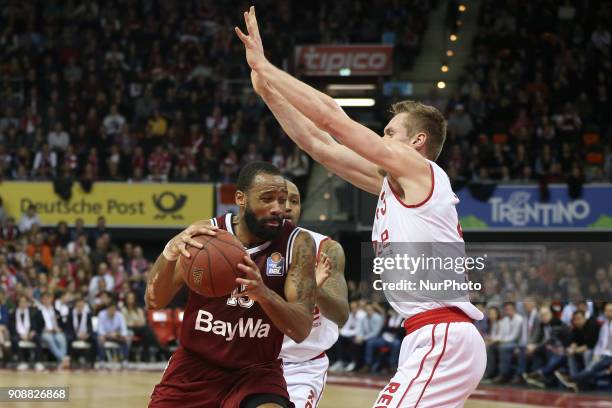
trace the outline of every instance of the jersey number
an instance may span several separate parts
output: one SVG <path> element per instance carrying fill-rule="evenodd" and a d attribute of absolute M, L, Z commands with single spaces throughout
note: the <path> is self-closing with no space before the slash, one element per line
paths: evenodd
<path fill-rule="evenodd" d="M 240 287 L 236 287 L 232 292 L 230 296 L 227 300 L 227 305 L 232 306 L 238 306 L 246 308 L 253 307 L 254 301 L 247 296 L 239 294 L 247 289 L 245 285 L 241 285 Z"/>
<path fill-rule="evenodd" d="M 379 219 L 379 217 L 384 216 L 386 213 L 387 207 L 386 203 L 385 192 L 383 191 L 380 197 L 380 201 L 382 202 L 382 206 L 377 208 L 376 211 L 376 219 Z"/>

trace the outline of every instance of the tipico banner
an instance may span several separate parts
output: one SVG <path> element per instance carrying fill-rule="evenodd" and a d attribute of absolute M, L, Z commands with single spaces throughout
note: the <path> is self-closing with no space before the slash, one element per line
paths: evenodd
<path fill-rule="evenodd" d="M 323 44 L 321 45 L 306 45 L 296 46 L 294 58 L 295 65 L 304 75 L 315 76 L 367 76 L 390 75 L 392 71 L 392 60 L 393 46 L 380 44 L 356 45 L 337 45 Z"/>
<path fill-rule="evenodd" d="M 33 204 L 44 226 L 52 226 L 63 220 L 72 225 L 77 218 L 82 218 L 87 226 L 95 225 L 99 216 L 104 216 L 108 227 L 180 228 L 188 225 L 197 220 L 210 218 L 213 214 L 215 190 L 213 184 L 155 183 L 141 183 L 95 182 L 89 192 L 85 192 L 77 182 L 72 185 L 72 195 L 68 201 L 55 194 L 52 182 L 1 182 L 0 192 L 6 211 L 18 221 L 21 215 Z"/>
<path fill-rule="evenodd" d="M 612 230 L 612 184 L 606 184 L 584 185 L 581 197 L 573 199 L 569 196 L 567 185 L 549 185 L 549 199 L 541 202 L 539 186 L 535 185 L 498 185 L 488 200 L 482 201 L 474 198 L 469 189 L 465 187 L 456 193 L 459 198 L 458 211 L 463 230 L 476 229 L 606 229 Z"/>

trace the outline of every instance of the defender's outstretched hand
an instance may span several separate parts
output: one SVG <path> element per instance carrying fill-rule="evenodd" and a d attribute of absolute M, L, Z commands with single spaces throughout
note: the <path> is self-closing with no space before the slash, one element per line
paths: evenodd
<path fill-rule="evenodd" d="M 248 12 L 244 12 L 244 17 L 248 34 L 249 35 L 244 34 L 239 27 L 235 27 L 235 31 L 238 36 L 245 46 L 247 61 L 252 70 L 258 70 L 266 61 L 262 42 L 257 23 L 254 6 L 251 6 Z"/>

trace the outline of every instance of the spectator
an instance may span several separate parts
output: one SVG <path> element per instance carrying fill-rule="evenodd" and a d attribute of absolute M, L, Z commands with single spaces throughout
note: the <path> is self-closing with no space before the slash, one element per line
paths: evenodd
<path fill-rule="evenodd" d="M 22 348 L 19 343 L 23 341 L 33 342 L 35 346 L 34 349 L 35 367 L 36 371 L 40 371 L 44 370 L 44 366 L 41 362 L 42 353 L 41 352 L 41 334 L 45 323 L 44 322 L 40 311 L 33 307 L 31 307 L 27 297 L 24 295 L 18 297 L 18 303 L 17 307 L 10 317 L 10 324 L 9 331 L 11 334 L 11 344 L 14 355 L 18 356 L 19 363 L 17 370 L 24 370 L 28 368 L 28 364 L 25 361 Z"/>
<path fill-rule="evenodd" d="M 8 308 L 6 304 L 6 294 L 4 290 L 0 287 L 0 361 L 3 361 L 4 357 L 4 346 L 5 342 L 10 342 L 9 323 L 9 312 Z"/>
<path fill-rule="evenodd" d="M 350 304 L 350 312 L 347 321 L 339 332 L 339 339 L 335 346 L 336 356 L 336 362 L 330 367 L 330 371 L 335 372 L 340 371 L 344 371 L 345 365 L 351 358 L 353 341 L 358 332 L 360 324 L 360 320 L 364 318 L 365 312 L 359 305 L 358 301 L 352 301 Z"/>
<path fill-rule="evenodd" d="M 598 340 L 599 327 L 593 317 L 587 319 L 584 311 L 578 310 L 574 312 L 572 319 L 572 328 L 570 334 L 570 345 L 566 350 L 568 364 L 570 377 L 574 377 L 583 369 L 588 367 L 593 357 L 593 352 Z M 555 375 L 559 377 L 559 371 L 555 371 Z"/>
<path fill-rule="evenodd" d="M 285 173 L 286 171 L 286 160 L 284 152 L 282 146 L 277 146 L 275 149 L 274 154 L 271 160 L 272 164 L 278 168 L 281 172 Z"/>
<path fill-rule="evenodd" d="M 206 126 L 209 131 L 216 129 L 222 132 L 225 132 L 228 126 L 228 119 L 223 113 L 220 106 L 215 106 L 213 110 L 212 115 L 206 118 Z"/>
<path fill-rule="evenodd" d="M 2 226 L 7 218 L 7 213 L 3 205 L 3 200 L 1 196 L 0 197 L 0 226 Z"/>
<path fill-rule="evenodd" d="M 70 137 L 68 133 L 64 129 L 62 124 L 59 120 L 55 125 L 54 130 L 49 133 L 47 141 L 49 147 L 53 150 L 62 152 L 66 150 L 70 144 Z"/>
<path fill-rule="evenodd" d="M 46 143 L 42 145 L 41 150 L 37 151 L 34 160 L 32 169 L 34 176 L 38 179 L 49 179 L 53 177 L 55 173 L 57 166 L 57 156 L 55 151 L 51 150 L 50 145 Z"/>
<path fill-rule="evenodd" d="M 125 317 L 126 324 L 128 329 L 130 338 L 138 337 L 139 338 L 144 351 L 143 356 L 144 361 L 149 361 L 152 357 L 151 352 L 151 348 L 161 349 L 160 348 L 155 335 L 147 323 L 144 310 L 136 304 L 136 296 L 134 292 L 129 292 L 126 297 L 125 301 L 125 305 L 122 309 L 123 316 Z"/>
<path fill-rule="evenodd" d="M 504 316 L 499 323 L 500 329 L 498 344 L 499 356 L 499 375 L 493 379 L 494 383 L 506 382 L 512 378 L 513 383 L 518 382 L 517 378 L 513 378 L 511 370 L 511 364 L 515 349 L 519 346 L 523 328 L 523 317 L 516 313 L 516 307 L 514 303 L 507 301 L 504 305 Z"/>
<path fill-rule="evenodd" d="M 73 307 L 68 315 L 68 320 L 66 326 L 66 332 L 68 343 L 70 346 L 72 360 L 76 358 L 73 348 L 73 342 L 78 341 L 83 341 L 90 344 L 90 352 L 89 356 L 91 368 L 93 367 L 95 362 L 97 345 L 95 334 L 93 330 L 93 327 L 90 308 L 82 297 L 77 298 Z"/>
<path fill-rule="evenodd" d="M 381 348 L 385 347 L 389 348 L 389 371 L 393 372 L 397 369 L 401 344 L 405 330 L 402 325 L 403 321 L 403 317 L 398 314 L 394 309 L 390 309 L 387 313 L 387 318 L 384 326 L 380 334 L 365 341 L 365 347 L 364 366 L 358 371 L 361 373 L 368 373 L 371 371 L 377 371 L 379 363 L 374 364 L 374 353 Z"/>
<path fill-rule="evenodd" d="M 53 298 L 50 293 L 46 292 L 41 295 L 41 304 L 39 308 L 41 312 L 44 324 L 43 330 L 41 336 L 41 342 L 47 346 L 58 362 L 58 368 L 67 368 L 70 362 L 70 358 L 67 354 L 67 346 L 66 337 L 64 331 L 64 326 L 60 315 L 53 305 Z"/>
<path fill-rule="evenodd" d="M 348 372 L 353 371 L 358 362 L 357 361 L 357 356 L 361 356 L 367 342 L 379 336 L 384 325 L 384 318 L 378 307 L 371 303 L 365 305 L 365 315 L 359 322 L 356 335 L 352 342 L 356 345 L 355 349 L 360 351 L 353 354 L 353 360 L 347 365 L 346 370 Z"/>
<path fill-rule="evenodd" d="M 117 310 L 117 304 L 113 301 L 111 301 L 107 308 L 99 313 L 98 320 L 98 325 L 99 361 L 105 361 L 105 342 L 111 342 L 116 343 L 119 345 L 122 357 L 122 365 L 126 366 L 129 354 L 129 335 L 125 319 L 122 313 Z"/>
<path fill-rule="evenodd" d="M 104 118 L 103 123 L 104 132 L 111 140 L 115 140 L 123 131 L 124 126 L 126 125 L 126 121 L 125 117 L 120 114 L 117 105 L 112 105 L 109 114 Z"/>
<path fill-rule="evenodd" d="M 487 349 L 487 365 L 484 376 L 485 379 L 491 379 L 496 377 L 498 366 L 498 358 L 499 352 L 498 345 L 501 338 L 500 335 L 500 310 L 495 306 L 490 306 L 487 310 L 487 316 L 489 324 L 488 326 L 488 330 L 484 337 Z"/>
<path fill-rule="evenodd" d="M 471 118 L 469 114 L 465 112 L 465 107 L 461 104 L 457 104 L 455 108 L 454 112 L 449 115 L 448 122 L 448 130 L 458 137 L 463 139 L 469 135 L 474 129 L 473 124 Z"/>
<path fill-rule="evenodd" d="M 110 240 L 110 233 L 107 228 L 106 223 L 106 217 L 104 216 L 99 216 L 97 219 L 95 228 L 92 232 L 92 238 L 97 241 L 98 239 L 103 238 L 106 234 Z"/>
<path fill-rule="evenodd" d="M 41 222 L 40 218 L 37 213 L 35 204 L 30 204 L 27 209 L 25 213 L 23 213 L 20 219 L 19 224 L 19 229 L 21 233 L 25 233 L 30 231 L 34 225 L 40 226 Z"/>
<path fill-rule="evenodd" d="M 597 375 L 606 373 L 610 376 L 610 368 L 612 365 L 612 303 L 606 303 L 604 310 L 604 321 L 600 329 L 597 343 L 594 351 L 594 355 L 590 364 L 584 369 L 571 377 L 556 371 L 555 375 L 563 385 L 577 392 L 590 386 L 594 381 Z"/>
<path fill-rule="evenodd" d="M 534 368 L 530 373 L 524 373 L 523 376 L 526 382 L 540 388 L 544 388 L 549 381 L 556 370 L 566 362 L 565 353 L 565 349 L 569 344 L 569 332 L 568 327 L 561 322 L 558 318 L 554 317 L 549 306 L 543 306 L 540 310 L 540 325 L 534 334 L 527 346 L 527 355 L 532 356 Z"/>
<path fill-rule="evenodd" d="M 296 145 L 293 148 L 292 154 L 287 159 L 285 173 L 296 185 L 303 196 L 306 196 L 306 185 L 309 169 L 309 160 L 307 155 Z"/>
<path fill-rule="evenodd" d="M 111 273 L 111 270 L 106 262 L 101 262 L 98 266 L 97 271 L 97 275 L 91 278 L 89 286 L 89 290 L 90 302 L 91 302 L 102 292 L 106 290 L 110 290 L 112 291 L 115 287 L 115 282 L 114 278 Z M 104 286 L 100 286 L 100 281 L 104 281 Z"/>

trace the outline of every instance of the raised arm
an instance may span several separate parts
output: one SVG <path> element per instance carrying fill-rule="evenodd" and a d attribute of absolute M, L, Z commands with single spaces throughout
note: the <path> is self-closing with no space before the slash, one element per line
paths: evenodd
<path fill-rule="evenodd" d="M 358 187 L 366 191 L 376 195 L 380 192 L 382 184 L 382 177 L 378 172 L 376 166 L 348 148 L 336 142 L 330 135 L 316 127 L 312 122 L 296 109 L 273 88 L 259 77 L 257 73 L 252 71 L 252 80 L 254 88 L 264 101 L 289 137 L 303 150 L 307 152 L 311 157 L 332 172 Z"/>
<path fill-rule="evenodd" d="M 265 58 L 253 6 L 250 11 L 244 15 L 249 36 L 244 34 L 236 26 L 236 32 L 246 48 L 247 60 L 251 68 L 267 82 L 296 109 L 309 119 L 318 128 L 331 134 L 344 145 L 368 161 L 382 168 L 397 178 L 404 176 L 413 176 L 415 172 L 429 175 L 429 165 L 426 159 L 415 150 L 403 143 L 392 139 L 384 139 L 366 127 L 350 119 L 332 98 L 302 82 L 276 67 Z"/>
<path fill-rule="evenodd" d="M 301 230 L 294 239 L 292 259 L 287 275 L 284 288 L 286 300 L 265 285 L 256 264 L 247 256 L 245 256 L 245 263 L 237 266 L 247 275 L 248 279 L 237 277 L 236 282 L 242 285 L 246 285 L 246 289 L 242 294 L 257 302 L 272 321 L 275 326 L 297 343 L 302 342 L 310 333 L 312 327 L 316 288 L 314 270 L 316 256 L 314 242 L 311 235 Z"/>
<path fill-rule="evenodd" d="M 317 289 L 317 293 L 316 302 L 322 314 L 329 319 L 341 327 L 345 324 L 349 316 L 348 289 L 344 275 L 345 257 L 342 247 L 338 242 L 332 240 L 328 240 L 322 243 L 321 250 L 322 254 L 330 264 L 330 268 L 329 275 Z M 319 267 L 317 265 L 317 273 Z M 321 258 L 318 262 L 321 263 Z M 317 275 L 317 282 L 319 280 Z"/>
<path fill-rule="evenodd" d="M 196 222 L 174 237 L 167 243 L 163 251 L 158 257 L 149 273 L 145 295 L 145 303 L 148 309 L 160 309 L 166 307 L 171 301 L 184 283 L 181 272 L 177 263 L 177 259 L 181 256 L 190 257 L 189 252 L 185 249 L 187 244 L 200 248 L 203 245 L 192 239 L 194 236 L 204 234 L 215 235 L 217 227 L 212 226 L 209 220 Z"/>

